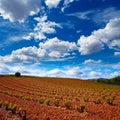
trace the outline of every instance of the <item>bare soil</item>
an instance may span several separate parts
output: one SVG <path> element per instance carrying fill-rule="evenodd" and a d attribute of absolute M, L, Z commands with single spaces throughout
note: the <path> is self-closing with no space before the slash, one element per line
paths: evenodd
<path fill-rule="evenodd" d="M 1 77 L 0 78 L 0 100 L 2 100 L 3 101 L 2 106 L 0 109 L 0 120 L 23 120 L 23 118 L 19 115 L 20 109 L 24 109 L 26 112 L 26 120 L 120 120 L 120 88 L 119 86 L 109 85 L 98 83 L 96 83 L 92 81 L 81 80 L 71 79 L 49 78 L 27 77 L 22 77 L 18 78 L 11 76 L 3 76 Z M 9 103 L 16 104 L 17 107 L 15 115 L 9 110 L 8 111 L 4 108 L 6 107 L 4 104 L 6 100 Z M 81 113 L 75 109 L 76 104 L 79 108 L 81 104 L 85 104 L 85 107 L 84 112 Z M 70 107 L 68 108 L 65 107 L 64 104 L 68 99 L 70 102 Z M 114 99 L 112 100 L 112 104 L 107 103 L 107 99 L 113 97 L 114 95 Z M 59 98 L 59 105 L 57 106 L 54 105 L 54 101 Z M 42 98 L 44 101 L 43 103 L 39 103 L 38 100 Z M 101 102 L 99 103 L 96 102 L 98 98 L 101 98 Z M 47 100 L 50 99 L 50 103 L 48 104 L 47 105 L 45 101 Z M 88 100 L 89 101 L 85 101 L 85 96 L 87 96 Z"/>

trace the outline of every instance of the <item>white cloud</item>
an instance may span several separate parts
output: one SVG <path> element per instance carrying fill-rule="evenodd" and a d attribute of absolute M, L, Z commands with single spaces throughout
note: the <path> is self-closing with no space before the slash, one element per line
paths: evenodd
<path fill-rule="evenodd" d="M 104 23 L 109 22 L 110 19 L 119 18 L 120 16 L 120 10 L 115 9 L 114 7 L 109 7 L 111 8 L 107 8 L 103 10 L 97 10 L 95 14 L 94 15 L 93 13 L 93 18 L 94 22 L 100 23 L 101 22 L 106 22 Z M 92 12 L 94 13 L 94 11 Z"/>
<path fill-rule="evenodd" d="M 105 28 L 93 31 L 91 35 L 86 37 L 83 34 L 78 41 L 79 51 L 82 55 L 85 55 L 100 51 L 104 49 L 104 45 L 106 45 L 111 49 L 120 50 L 120 30 L 119 32 L 120 24 L 120 18 L 117 18 L 110 20 L 108 24 L 107 24 Z"/>
<path fill-rule="evenodd" d="M 75 1 L 79 1 L 77 0 L 64 0 L 63 6 L 61 10 L 63 13 L 64 11 L 67 7 L 69 7 L 69 4 Z"/>
<path fill-rule="evenodd" d="M 120 71 L 115 71 L 117 72 L 114 72 L 110 75 L 112 79 L 113 78 L 119 76 L 120 76 Z"/>
<path fill-rule="evenodd" d="M 49 71 L 46 67 L 46 69 L 40 66 L 42 65 L 38 63 L 30 64 L 14 63 L 9 64 L 5 63 L 0 63 L 0 74 L 13 74 L 17 71 L 21 72 L 23 76 L 24 75 L 31 75 L 35 76 L 52 77 L 69 78 L 74 78 L 85 79 L 89 79 L 106 78 L 110 78 L 115 77 L 120 75 L 120 70 L 116 71 L 111 71 L 109 70 L 108 72 L 108 68 L 105 67 L 105 69 L 101 71 L 93 70 L 92 68 L 86 69 L 87 68 L 74 67 L 70 67 L 70 66 L 66 68 L 62 69 L 62 67 L 58 69 L 59 68 L 50 69 Z M 117 68 L 117 63 L 116 66 Z M 120 68 L 119 65 L 118 67 Z M 102 72 L 105 71 L 107 72 Z"/>
<path fill-rule="evenodd" d="M 55 37 L 55 38 L 50 39 L 45 42 L 46 43 L 41 43 L 39 44 L 41 49 L 43 49 L 47 51 L 48 55 L 56 58 L 64 57 L 70 55 L 70 51 L 71 52 L 78 49 L 77 48 L 77 47 L 75 43 L 73 42 L 64 41 L 60 40 L 59 39 Z"/>
<path fill-rule="evenodd" d="M 23 75 L 29 75 L 33 76 L 31 75 L 38 76 L 45 76 L 46 71 L 42 68 L 41 70 L 39 67 L 40 64 L 32 64 L 26 65 L 18 63 L 6 64 L 0 63 L 0 73 L 3 74 L 13 74 L 18 71 Z"/>
<path fill-rule="evenodd" d="M 54 77 L 52 76 L 57 77 L 65 77 L 66 75 L 65 76 L 65 71 L 58 69 L 54 69 L 47 72 L 47 74 L 48 77 Z"/>
<path fill-rule="evenodd" d="M 115 69 L 120 69 L 120 62 L 118 63 L 108 65 Z"/>
<path fill-rule="evenodd" d="M 85 11 L 81 12 L 77 12 L 69 14 L 66 15 L 71 16 L 73 16 L 83 20 L 93 20 L 95 23 L 100 24 L 102 23 L 100 22 L 105 22 L 105 23 L 109 22 L 110 19 L 119 18 L 120 12 L 120 10 L 115 9 L 114 7 L 109 7 L 111 8 L 108 8 L 100 10 L 99 9 L 95 11 L 93 10 Z"/>
<path fill-rule="evenodd" d="M 72 78 L 76 78 L 74 77 L 78 78 L 82 78 L 83 74 L 83 71 L 79 68 L 81 67 L 74 67 L 71 69 L 70 67 L 66 73 L 68 77 L 71 76 Z"/>
<path fill-rule="evenodd" d="M 59 40 L 56 36 L 55 38 L 49 39 L 44 43 L 40 42 L 42 43 L 39 44 L 41 48 L 50 50 L 51 51 L 60 51 L 64 53 L 64 52 L 77 49 L 77 47 L 75 43 L 73 42 Z"/>
<path fill-rule="evenodd" d="M 99 78 L 103 75 L 102 74 L 101 72 L 91 71 L 89 74 L 89 78 L 95 78 L 93 79 L 97 78 Z"/>
<path fill-rule="evenodd" d="M 49 7 L 48 8 L 52 9 L 50 8 L 57 8 L 60 3 L 62 0 L 45 0 L 45 4 Z M 75 1 L 79 1 L 77 0 L 63 0 L 64 1 L 63 4 L 63 8 L 62 6 L 61 10 L 63 13 L 64 11 L 68 6 L 69 8 L 69 4 Z"/>
<path fill-rule="evenodd" d="M 12 42 L 21 41 L 21 38 L 23 37 L 17 36 L 13 36 L 9 38 L 9 41 L 14 41 Z"/>
<path fill-rule="evenodd" d="M 71 54 L 75 51 L 73 50 L 77 50 L 77 47 L 75 43 L 73 42 L 71 42 L 60 40 L 57 38 L 52 38 L 54 39 L 50 39 L 45 42 L 40 42 L 39 47 L 32 46 L 28 47 L 24 47 L 20 49 L 12 51 L 13 52 L 9 55 L 4 56 L 0 56 L 0 62 L 7 63 L 34 63 L 39 62 L 37 63 L 41 62 L 41 60 L 49 61 L 51 60 L 55 61 L 53 60 L 59 60 L 71 57 Z"/>
<path fill-rule="evenodd" d="M 97 60 L 97 61 L 90 59 L 87 60 L 86 61 L 85 59 L 84 64 L 98 64 L 102 62 L 102 60 Z"/>
<path fill-rule="evenodd" d="M 76 17 L 80 19 L 87 20 L 89 20 L 89 17 L 88 16 L 94 12 L 92 11 L 87 11 L 83 12 L 79 12 L 68 14 L 66 15 Z"/>
<path fill-rule="evenodd" d="M 101 76 L 104 76 L 100 78 L 108 78 L 106 79 L 113 78 L 119 76 L 120 76 L 120 71 L 112 71 L 114 72 L 110 72 L 106 73 L 106 72 Z"/>
<path fill-rule="evenodd" d="M 40 61 L 39 58 L 44 56 L 45 54 L 43 50 L 41 50 L 38 48 L 34 46 L 32 47 L 24 47 L 24 48 L 13 51 L 10 55 L 2 56 L 4 57 L 0 56 L 0 62 L 3 61 L 3 63 L 30 63 L 28 62 L 32 63 L 30 62 L 36 62 Z"/>
<path fill-rule="evenodd" d="M 109 48 L 112 49 L 116 50 L 120 50 L 120 39 L 118 39 L 111 41 L 109 44 Z"/>
<path fill-rule="evenodd" d="M 51 51 L 49 54 L 50 57 L 53 58 L 59 58 L 61 56 L 60 52 L 56 51 Z"/>
<path fill-rule="evenodd" d="M 64 0 L 64 5 L 67 5 L 76 0 Z"/>
<path fill-rule="evenodd" d="M 80 51 L 81 55 L 85 55 L 100 51 L 101 50 L 103 50 L 103 44 L 99 41 L 92 35 L 88 37 L 83 36 L 82 35 L 78 41 L 78 46 L 80 46 L 79 49 L 79 53 Z"/>
<path fill-rule="evenodd" d="M 8 74 L 10 71 L 8 65 L 7 65 L 4 63 L 0 62 L 0 73 L 4 74 Z"/>
<path fill-rule="evenodd" d="M 115 51 L 114 56 L 120 56 L 120 52 L 116 52 Z"/>
<path fill-rule="evenodd" d="M 13 36 L 10 34 L 6 36 L 7 38 L 6 39 L 2 41 L 1 39 L 0 44 L 0 48 L 7 46 L 13 43 L 14 42 L 19 42 L 23 40 L 22 36 L 23 37 L 22 35 L 15 36 L 17 35 Z M 10 37 L 10 35 L 11 35 L 11 36 Z"/>
<path fill-rule="evenodd" d="M 40 18 L 40 17 L 33 18 L 38 22 L 33 31 L 34 32 L 29 33 L 29 35 L 28 36 L 24 36 L 23 39 L 29 40 L 30 39 L 33 37 L 35 40 L 39 40 L 46 39 L 46 35 L 44 34 L 51 34 L 56 33 L 55 27 L 63 28 L 60 26 L 60 25 L 54 22 L 50 21 L 47 20 L 47 16 L 43 16 L 43 17 Z"/>
<path fill-rule="evenodd" d="M 70 29 L 75 29 L 75 25 L 70 21 L 65 21 L 67 22 L 63 22 L 62 21 L 61 26 L 66 27 Z"/>
<path fill-rule="evenodd" d="M 40 11 L 40 0 L 0 0 L 0 10 L 1 16 L 5 19 L 9 19 L 11 22 L 18 21 L 20 22 L 25 20 L 28 16 L 33 15 L 33 13 L 36 14 Z"/>
<path fill-rule="evenodd" d="M 81 78 L 83 73 L 82 72 L 79 67 L 74 67 L 67 69 L 63 70 L 59 69 L 54 69 L 47 72 L 48 77 L 55 77 L 53 76 L 57 77 L 70 78 Z"/>
<path fill-rule="evenodd" d="M 64 70 L 56 68 L 54 69 L 48 70 L 40 67 L 40 64 L 28 64 L 30 65 L 18 64 L 16 63 L 15 65 L 15 63 L 10 65 L 6 64 L 1 64 L 0 62 L 0 73 L 3 74 L 13 74 L 17 71 L 18 71 L 23 75 L 29 75 L 40 76 L 51 77 L 55 77 L 66 78 L 64 77 L 71 78 L 81 78 L 82 73 L 83 74 L 79 67 L 74 67 L 67 69 Z"/>
<path fill-rule="evenodd" d="M 56 8 L 59 4 L 61 0 L 45 0 L 45 4 L 51 9 L 52 8 Z"/>

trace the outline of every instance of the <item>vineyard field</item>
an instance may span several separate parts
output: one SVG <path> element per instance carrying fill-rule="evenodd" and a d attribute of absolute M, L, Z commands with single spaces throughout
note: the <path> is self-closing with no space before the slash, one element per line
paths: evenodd
<path fill-rule="evenodd" d="M 9 120 L 10 118 L 13 120 L 120 120 L 120 86 L 114 85 L 110 85 L 102 83 L 98 83 L 94 81 L 63 78 L 50 78 L 36 77 L 24 76 L 18 77 L 5 75 L 1 76 L 0 77 L 0 120 Z"/>

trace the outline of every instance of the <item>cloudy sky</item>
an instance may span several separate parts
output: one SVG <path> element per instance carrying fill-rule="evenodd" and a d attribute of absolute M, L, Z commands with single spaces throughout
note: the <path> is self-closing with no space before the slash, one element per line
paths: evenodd
<path fill-rule="evenodd" d="M 26 75 L 32 75 L 52 77 L 63 77 L 88 79 L 97 78 L 109 78 L 120 75 L 120 0 L 0 0 L 0 74 L 12 74 L 18 71 Z"/>

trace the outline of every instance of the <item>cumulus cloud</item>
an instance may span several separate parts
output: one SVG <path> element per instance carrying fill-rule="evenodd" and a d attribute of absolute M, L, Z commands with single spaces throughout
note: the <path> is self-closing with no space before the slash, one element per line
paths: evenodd
<path fill-rule="evenodd" d="M 59 4 L 61 0 L 45 0 L 45 4 L 51 9 L 52 8 L 56 8 Z"/>
<path fill-rule="evenodd" d="M 47 75 L 50 77 L 65 77 L 72 78 L 87 79 L 91 79 L 106 78 L 112 78 L 120 75 L 120 71 L 114 71 L 104 72 L 102 71 L 106 71 L 106 67 L 104 70 L 93 70 L 92 67 L 90 71 L 89 69 L 89 71 L 79 67 L 68 67 L 68 68 L 63 70 L 61 69 L 57 69 L 59 68 L 51 70 L 47 72 Z"/>
<path fill-rule="evenodd" d="M 116 39 L 110 42 L 109 45 L 110 50 L 111 49 L 118 50 L 119 52 L 120 48 L 120 39 L 118 39 L 120 38 Z"/>
<path fill-rule="evenodd" d="M 105 72 L 101 71 L 93 70 L 92 68 L 89 70 L 85 68 L 75 67 L 70 67 L 70 66 L 66 68 L 62 69 L 62 67 L 60 68 L 56 68 L 48 70 L 46 67 L 46 69 L 42 67 L 39 63 L 30 64 L 16 63 L 6 64 L 8 63 L 0 63 L 0 73 L 3 74 L 13 74 L 17 71 L 21 72 L 23 76 L 24 75 L 30 75 L 37 76 L 50 77 L 71 78 L 88 79 L 106 78 L 110 78 L 115 77 L 120 75 L 120 70 L 116 71 L 110 71 L 110 70 L 108 71 L 106 67 L 106 65 L 104 71 L 107 71 Z M 115 67 L 117 67 L 117 63 L 116 66 L 114 64 L 114 68 Z M 119 65 L 118 67 L 120 68 Z M 119 64 L 120 66 L 120 63 Z"/>
<path fill-rule="evenodd" d="M 120 69 L 120 62 L 112 64 L 109 65 L 110 66 L 115 69 Z M 108 66 L 108 65 L 107 65 L 107 66 Z"/>
<path fill-rule="evenodd" d="M 9 66 L 4 63 L 1 63 L 0 61 L 0 73 L 5 74 L 11 73 L 10 72 Z"/>
<path fill-rule="evenodd" d="M 0 73 L 3 74 L 13 74 L 17 71 L 18 71 L 23 75 L 30 75 L 37 76 L 50 77 L 54 77 L 67 78 L 65 77 L 70 78 L 81 78 L 82 74 L 83 74 L 79 67 L 71 67 L 68 69 L 63 69 L 65 70 L 58 68 L 60 69 L 56 68 L 49 70 L 45 69 L 40 67 L 40 64 L 31 64 L 27 65 L 21 64 L 10 64 L 12 65 L 8 64 L 10 65 L 6 64 L 1 64 L 0 62 Z"/>
<path fill-rule="evenodd" d="M 46 35 L 44 34 L 51 34 L 56 33 L 55 27 L 56 28 L 57 27 L 62 28 L 60 25 L 54 22 L 50 21 L 47 20 L 47 16 L 42 16 L 44 17 L 39 18 L 41 17 L 37 17 L 33 19 L 38 22 L 34 29 L 33 28 L 33 32 L 29 33 L 29 35 L 25 36 L 23 36 L 23 39 L 30 40 L 32 38 L 36 39 L 34 40 L 39 40 L 46 39 Z"/>
<path fill-rule="evenodd" d="M 102 60 L 97 60 L 97 61 L 90 59 L 87 60 L 86 61 L 85 59 L 84 64 L 98 64 L 102 62 Z"/>
<path fill-rule="evenodd" d="M 24 63 L 35 62 L 39 61 L 39 58 L 43 56 L 45 55 L 43 54 L 45 54 L 43 50 L 38 50 L 40 49 L 34 46 L 32 47 L 24 47 L 21 49 L 16 50 L 14 51 L 9 55 L 4 56 L 0 56 L 0 61 L 3 61 L 5 63 Z"/>
<path fill-rule="evenodd" d="M 66 70 L 58 69 L 54 69 L 47 72 L 47 73 L 49 77 L 54 77 L 52 76 L 67 78 L 65 77 L 70 78 L 81 78 L 82 74 L 83 74 L 79 67 L 71 67 L 73 68 L 65 69 Z"/>
<path fill-rule="evenodd" d="M 37 14 L 40 10 L 40 0 L 0 0 L 0 11 L 1 15 L 3 18 L 4 19 L 9 19 L 11 22 L 18 21 L 20 22 L 25 20 L 28 16 L 35 14 Z"/>
<path fill-rule="evenodd" d="M 116 71 L 111 74 L 111 78 L 113 78 L 119 76 L 120 76 L 120 71 Z M 108 78 L 109 78 L 109 77 L 108 76 Z"/>
<path fill-rule="evenodd" d="M 115 51 L 114 56 L 120 56 L 120 52 L 116 52 Z"/>
<path fill-rule="evenodd" d="M 45 72 L 43 68 L 42 67 L 42 71 L 39 67 L 40 64 L 30 64 L 26 65 L 21 63 L 22 64 L 18 63 L 6 64 L 0 63 L 0 73 L 3 74 L 13 74 L 17 71 L 18 71 L 23 75 L 29 75 L 33 76 L 31 75 L 38 76 L 44 76 L 46 71 Z"/>
<path fill-rule="evenodd" d="M 72 55 L 70 54 L 74 52 L 73 51 L 77 50 L 77 45 L 73 42 L 71 42 L 60 40 L 56 37 L 55 38 L 49 39 L 44 43 L 41 42 L 39 45 L 41 49 L 44 49 L 47 53 L 48 57 L 50 57 L 52 59 L 58 59 L 66 57 Z"/>
<path fill-rule="evenodd" d="M 45 0 L 46 7 L 47 5 L 49 9 L 50 7 L 50 9 L 53 8 L 57 8 L 60 3 L 62 0 Z M 63 13 L 64 11 L 68 6 L 69 8 L 70 3 L 71 3 L 75 1 L 79 1 L 77 0 L 63 0 L 63 8 L 62 6 L 61 10 Z"/>
<path fill-rule="evenodd" d="M 77 47 L 75 43 L 73 42 L 71 42 L 60 40 L 57 38 L 52 38 L 54 39 L 50 39 L 45 42 L 40 42 L 39 47 L 34 46 L 26 47 L 20 48 L 22 49 L 15 50 L 9 55 L 4 56 L 0 56 L 0 62 L 7 63 L 34 63 L 38 62 L 38 63 L 42 60 L 48 61 L 53 60 L 60 60 L 65 58 L 66 57 L 70 57 L 70 56 L 73 52 L 73 51 L 77 49 Z"/>
<path fill-rule="evenodd" d="M 47 72 L 47 74 L 48 77 L 54 77 L 52 76 L 59 77 L 65 77 L 66 76 L 65 71 L 58 69 L 54 69 Z"/>
<path fill-rule="evenodd" d="M 100 41 L 96 40 L 96 38 L 92 35 L 88 37 L 85 37 L 83 34 L 83 37 L 82 35 L 78 41 L 78 46 L 80 46 L 79 49 L 79 53 L 80 51 L 81 55 L 85 55 L 100 51 L 101 50 L 103 50 L 103 46 L 104 46 Z"/>
<path fill-rule="evenodd" d="M 86 37 L 87 36 L 82 35 L 78 41 L 79 51 L 82 55 L 85 55 L 93 53 L 100 51 L 104 49 L 104 45 L 107 45 L 110 49 L 119 50 L 120 50 L 120 30 L 119 32 L 120 24 L 120 18 L 117 18 L 110 20 L 108 24 L 107 24 L 105 28 L 93 31 L 91 35 Z"/>
<path fill-rule="evenodd" d="M 90 77 L 93 78 L 99 78 L 102 74 L 102 73 L 94 71 L 91 71 L 89 74 Z"/>
<path fill-rule="evenodd" d="M 69 55 L 71 54 L 68 52 L 72 51 L 77 50 L 77 47 L 75 43 L 73 42 L 64 41 L 60 40 L 59 39 L 55 37 L 55 38 L 50 39 L 45 42 L 46 43 L 41 43 L 39 44 L 40 48 L 46 50 L 48 54 L 49 55 L 57 58 L 62 57 L 66 57 L 64 56 Z"/>

